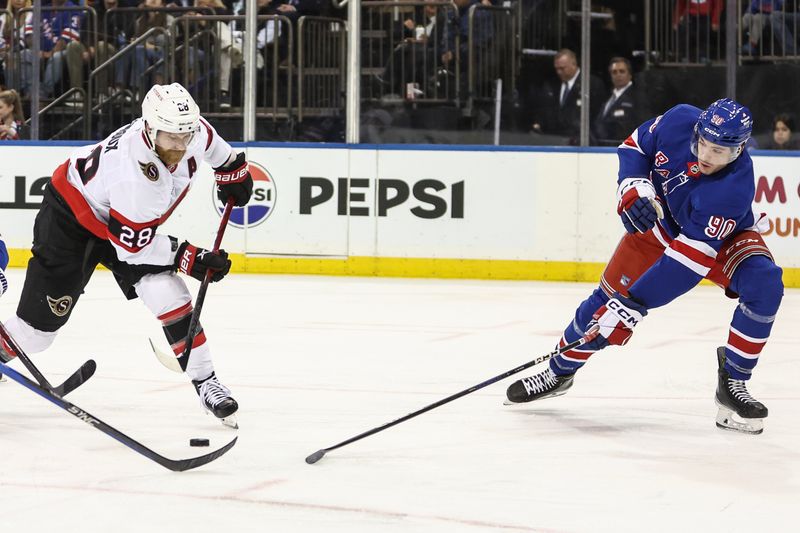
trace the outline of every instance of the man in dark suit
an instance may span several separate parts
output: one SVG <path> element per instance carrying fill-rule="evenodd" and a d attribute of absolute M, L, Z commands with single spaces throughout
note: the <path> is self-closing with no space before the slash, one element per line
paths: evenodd
<path fill-rule="evenodd" d="M 558 79 L 558 83 L 546 83 L 537 99 L 533 130 L 536 132 L 567 137 L 569 144 L 577 145 L 580 137 L 581 93 L 582 76 L 575 53 L 568 49 L 561 49 L 554 58 L 554 66 Z M 603 88 L 602 81 L 595 76 L 590 76 L 590 117 L 597 113 L 602 102 Z"/>
<path fill-rule="evenodd" d="M 613 57 L 609 63 L 609 72 L 613 88 L 609 97 L 602 101 L 602 105 L 598 114 L 594 116 L 592 131 L 597 143 L 603 145 L 616 145 L 629 136 L 634 130 L 645 118 L 637 88 L 633 83 L 631 65 L 629 60 L 623 57 Z"/>

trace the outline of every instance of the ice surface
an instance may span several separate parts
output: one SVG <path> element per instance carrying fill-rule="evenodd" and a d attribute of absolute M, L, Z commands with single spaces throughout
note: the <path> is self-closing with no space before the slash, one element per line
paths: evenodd
<path fill-rule="evenodd" d="M 625 348 L 610 349 L 594 357 L 565 396 L 522 407 L 503 407 L 504 390 L 514 377 L 331 453 L 312 467 L 303 462 L 306 455 L 404 415 L 550 351 L 578 302 L 594 288 L 589 284 L 233 275 L 210 287 L 202 317 L 220 378 L 240 401 L 238 445 L 219 461 L 187 473 L 172 473 L 134 453 L 12 382 L 0 384 L 0 486 L 3 532 L 345 532 L 350 533 L 524 531 L 793 531 L 800 498 L 800 290 L 788 290 L 771 338 L 748 388 L 771 409 L 763 436 L 748 436 L 718 430 L 714 425 L 715 347 L 726 341 L 728 323 L 735 304 L 714 287 L 700 287 L 665 308 L 651 312 Z M 33 358 L 52 382 L 59 382 L 90 356 L 98 361 L 98 374 L 69 397 L 79 406 L 173 459 L 196 455 L 221 446 L 235 434 L 202 413 L 192 386 L 184 378 L 161 367 L 149 349 L 148 335 L 167 347 L 159 326 L 139 301 L 126 302 L 107 271 L 96 274 L 52 348 Z M 11 291 L 0 300 L 2 317 L 13 315 L 25 273 L 11 270 Z M 211 438 L 211 448 L 189 448 L 191 437 Z"/>

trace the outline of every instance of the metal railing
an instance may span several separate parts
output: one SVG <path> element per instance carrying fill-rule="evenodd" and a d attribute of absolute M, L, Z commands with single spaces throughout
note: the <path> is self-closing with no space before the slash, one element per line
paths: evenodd
<path fill-rule="evenodd" d="M 518 12 L 511 7 L 503 7 L 476 5 L 470 8 L 469 13 L 468 96 L 466 113 L 471 114 L 471 110 L 475 103 L 491 101 L 498 97 L 495 93 L 496 81 L 500 80 L 506 94 L 510 94 L 516 86 L 517 58 L 517 49 L 516 45 L 519 25 L 519 19 L 515 16 Z"/>
<path fill-rule="evenodd" d="M 298 24 L 299 43 L 298 48 L 298 93 L 297 118 L 300 123 L 305 117 L 338 116 L 344 112 L 344 100 L 346 88 L 346 45 L 347 29 L 344 21 L 333 18 L 304 16 L 299 19 Z"/>

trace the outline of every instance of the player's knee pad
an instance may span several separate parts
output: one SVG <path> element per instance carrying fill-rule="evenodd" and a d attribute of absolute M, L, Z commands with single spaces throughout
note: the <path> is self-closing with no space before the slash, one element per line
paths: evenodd
<path fill-rule="evenodd" d="M 48 348 L 53 342 L 57 334 L 55 331 L 51 332 L 38 330 L 17 316 L 15 315 L 3 325 L 16 343 L 24 352 L 29 354 L 41 352 Z M 10 352 L 5 345 L 4 350 Z"/>
<path fill-rule="evenodd" d="M 184 281 L 175 272 L 161 272 L 161 273 L 145 275 L 135 285 L 136 293 L 149 310 L 158 317 L 175 310 L 191 302 L 191 296 Z"/>
<path fill-rule="evenodd" d="M 731 285 L 740 296 L 740 300 L 750 309 L 754 312 L 766 316 L 771 316 L 776 313 L 780 305 L 784 292 L 784 287 L 782 279 L 782 269 L 775 264 L 772 260 L 764 256 L 753 256 L 744 261 L 737 269 L 733 277 Z"/>

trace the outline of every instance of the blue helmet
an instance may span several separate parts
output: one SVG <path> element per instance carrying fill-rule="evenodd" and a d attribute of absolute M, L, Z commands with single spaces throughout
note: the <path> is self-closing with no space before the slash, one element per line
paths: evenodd
<path fill-rule="evenodd" d="M 731 148 L 729 162 L 733 161 L 741 152 L 745 143 L 749 140 L 752 133 L 752 116 L 748 108 L 728 98 L 724 98 L 716 101 L 700 114 L 694 128 L 691 144 L 691 150 L 694 155 L 698 154 L 697 149 L 698 137 L 703 137 L 706 141 Z"/>
<path fill-rule="evenodd" d="M 716 101 L 701 113 L 695 126 L 695 132 L 708 141 L 723 146 L 736 147 L 748 141 L 752 133 L 752 116 L 748 108 L 730 99 L 724 98 Z"/>

